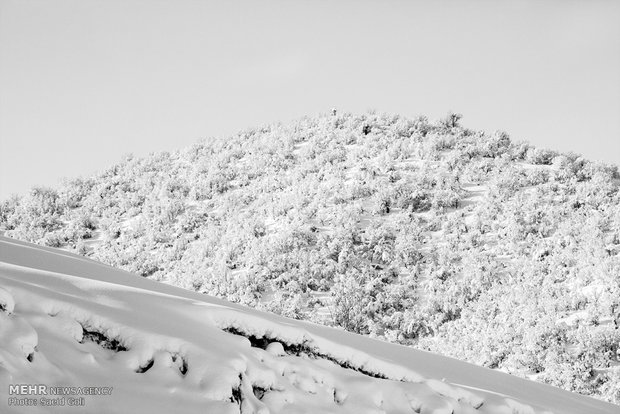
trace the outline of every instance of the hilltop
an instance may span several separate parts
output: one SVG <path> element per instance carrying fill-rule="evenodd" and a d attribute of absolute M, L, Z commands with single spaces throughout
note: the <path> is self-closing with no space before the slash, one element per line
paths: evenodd
<path fill-rule="evenodd" d="M 144 158 L 129 157 L 96 176 L 68 181 L 58 189 L 35 188 L 29 195 L 8 200 L 0 205 L 0 226 L 8 237 L 69 250 L 141 276 L 296 319 L 304 319 L 384 340 L 442 354 L 620 404 L 619 330 L 613 321 L 620 311 L 620 178 L 617 167 L 591 162 L 575 154 L 564 154 L 513 141 L 505 132 L 488 133 L 465 128 L 455 113 L 433 124 L 424 117 L 409 118 L 371 113 L 326 115 L 244 131 L 228 138 L 205 141 L 176 152 L 154 154 Z"/>

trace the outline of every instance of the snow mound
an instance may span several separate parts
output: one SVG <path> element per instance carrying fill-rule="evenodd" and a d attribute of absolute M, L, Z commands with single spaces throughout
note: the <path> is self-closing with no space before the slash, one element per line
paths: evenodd
<path fill-rule="evenodd" d="M 508 413 L 617 413 L 615 406 L 447 358 L 249 309 L 206 296 L 150 281 L 68 253 L 40 247 L 0 237 L 0 412 L 67 413 L 69 401 L 81 403 L 80 412 L 105 413 L 145 412 L 222 413 Z M 13 385 L 44 384 L 46 393 L 17 396 Z M 24 407 L 27 399 L 34 399 L 38 405 Z"/>

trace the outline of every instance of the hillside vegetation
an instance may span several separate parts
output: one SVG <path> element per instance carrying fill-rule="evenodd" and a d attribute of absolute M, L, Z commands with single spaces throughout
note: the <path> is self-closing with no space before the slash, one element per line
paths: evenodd
<path fill-rule="evenodd" d="M 0 411 L 4 414 L 134 413 L 233 414 L 555 414 L 618 414 L 618 406 L 443 356 L 378 341 L 341 330 L 261 312 L 220 299 L 141 278 L 61 250 L 43 247 L 0 236 Z M 33 384 L 43 387 L 47 395 L 19 395 L 13 391 L 19 384 Z M 36 405 L 26 403 L 31 398 L 41 403 Z"/>
<path fill-rule="evenodd" d="M 562 154 L 511 141 L 506 133 L 487 134 L 462 127 L 455 113 L 434 124 L 422 116 L 414 119 L 371 113 L 363 115 L 328 115 L 303 119 L 290 125 L 272 125 L 242 132 L 229 138 L 201 142 L 183 150 L 139 158 L 129 157 L 98 175 L 67 182 L 59 189 L 35 188 L 26 196 L 9 199 L 0 205 L 0 224 L 7 236 L 54 247 L 62 247 L 149 278 L 295 318 L 304 319 L 462 359 L 620 404 L 619 330 L 613 320 L 620 312 L 620 179 L 617 167 L 590 162 L 575 154 Z"/>

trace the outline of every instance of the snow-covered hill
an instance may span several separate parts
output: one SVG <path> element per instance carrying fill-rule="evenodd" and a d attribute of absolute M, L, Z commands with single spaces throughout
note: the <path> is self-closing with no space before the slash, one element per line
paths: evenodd
<path fill-rule="evenodd" d="M 56 189 L 34 188 L 29 194 L 0 202 L 0 231 L 9 237 L 50 247 L 59 247 L 140 276 L 285 316 L 340 328 L 363 335 L 448 356 L 620 404 L 620 174 L 618 167 L 589 161 L 578 155 L 542 149 L 511 140 L 505 132 L 487 133 L 462 127 L 457 114 L 431 124 L 425 117 L 409 118 L 377 113 L 343 114 L 305 118 L 287 125 L 270 125 L 207 141 L 170 153 L 161 153 L 142 158 L 129 157 L 94 176 L 69 181 Z"/>
<path fill-rule="evenodd" d="M 340 330 L 289 319 L 247 308 L 218 299 L 141 278 L 73 254 L 0 237 L 0 413 L 55 413 L 78 412 L 68 402 L 83 404 L 79 412 L 106 413 L 148 412 L 219 413 L 523 413 L 552 412 L 566 414 L 618 413 L 617 406 L 449 358 L 371 339 Z M 38 384 L 47 395 L 17 395 L 11 385 Z M 65 401 L 66 406 L 42 407 L 41 402 Z M 37 407 L 20 405 L 28 399 L 39 401 Z M 83 395 L 79 392 L 95 393 L 103 395 Z"/>

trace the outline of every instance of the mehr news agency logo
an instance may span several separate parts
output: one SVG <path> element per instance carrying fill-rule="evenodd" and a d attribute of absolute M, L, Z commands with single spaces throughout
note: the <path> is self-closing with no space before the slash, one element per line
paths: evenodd
<path fill-rule="evenodd" d="M 9 397 L 7 402 L 9 406 L 36 406 L 55 407 L 53 406 L 84 407 L 86 404 L 86 397 L 91 396 L 110 396 L 114 387 L 101 387 L 89 386 L 79 387 L 71 386 L 67 387 L 63 386 L 49 386 L 42 384 L 10 384 L 8 389 Z"/>

